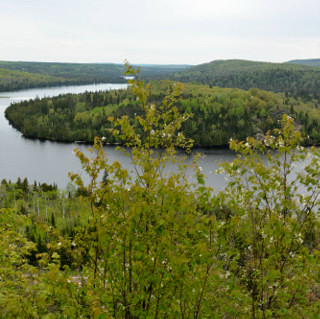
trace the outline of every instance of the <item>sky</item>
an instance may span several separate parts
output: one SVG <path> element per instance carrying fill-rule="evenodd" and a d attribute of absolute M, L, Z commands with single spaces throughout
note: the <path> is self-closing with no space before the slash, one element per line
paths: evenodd
<path fill-rule="evenodd" d="M 320 58 L 320 0 L 140 0 L 0 0 L 0 60 L 17 61 L 74 62 L 88 63 L 103 62 L 123 63 L 125 59 L 134 64 L 198 64 L 220 59 L 242 59 L 273 62 L 282 62 L 293 59 Z"/>

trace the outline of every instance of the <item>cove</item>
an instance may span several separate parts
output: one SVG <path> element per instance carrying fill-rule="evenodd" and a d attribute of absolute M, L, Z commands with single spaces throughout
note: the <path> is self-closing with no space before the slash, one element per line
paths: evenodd
<path fill-rule="evenodd" d="M 84 144 L 68 143 L 68 144 L 56 142 L 35 140 L 24 138 L 21 133 L 10 126 L 4 115 L 5 110 L 10 104 L 23 100 L 53 96 L 68 93 L 82 93 L 86 91 L 95 91 L 126 88 L 128 84 L 119 84 L 110 83 L 106 84 L 67 86 L 43 88 L 39 88 L 10 92 L 0 92 L 0 99 L 0 179 L 4 178 L 15 182 L 18 177 L 23 178 L 27 177 L 30 184 L 35 181 L 43 183 L 57 184 L 59 188 L 65 188 L 70 181 L 68 177 L 68 172 L 81 173 L 81 168 L 80 163 L 73 153 L 74 148 L 77 147 L 86 152 L 88 145 Z M 224 176 L 215 174 L 215 171 L 221 162 L 233 160 L 235 156 L 234 153 L 227 149 L 202 149 L 196 148 L 192 153 L 200 152 L 202 156 L 199 163 L 206 177 L 206 184 L 211 186 L 218 190 L 222 190 L 226 183 Z M 130 159 L 120 152 L 113 146 L 105 146 L 105 150 L 111 161 L 118 161 L 127 168 L 130 168 Z M 192 161 L 192 155 L 187 157 L 187 161 Z M 169 164 L 168 171 L 175 169 Z M 193 172 L 186 172 L 191 175 Z"/>

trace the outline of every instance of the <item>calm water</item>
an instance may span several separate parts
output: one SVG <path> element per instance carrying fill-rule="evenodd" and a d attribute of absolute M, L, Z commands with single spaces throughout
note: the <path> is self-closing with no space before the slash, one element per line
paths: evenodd
<path fill-rule="evenodd" d="M 127 84 L 100 84 L 98 85 L 88 85 L 33 89 L 14 92 L 4 92 L 0 93 L 0 147 L 2 151 L 0 155 L 0 180 L 4 178 L 8 180 L 16 181 L 18 177 L 24 178 L 27 177 L 30 183 L 36 180 L 37 182 L 55 183 L 61 188 L 65 188 L 69 181 L 68 176 L 69 171 L 81 173 L 80 165 L 77 159 L 73 154 L 73 148 L 78 147 L 85 152 L 88 146 L 76 144 L 68 144 L 46 141 L 31 140 L 22 137 L 21 133 L 10 126 L 4 115 L 4 111 L 11 103 L 33 98 L 37 97 L 54 96 L 64 93 L 79 93 L 87 91 L 94 91 L 126 88 Z M 234 154 L 226 149 L 219 149 L 211 150 L 197 149 L 196 152 L 201 152 L 203 155 L 199 163 L 207 177 L 207 183 L 217 189 L 222 189 L 225 184 L 225 177 L 214 173 L 220 162 L 225 161 L 233 160 Z M 118 161 L 128 168 L 130 165 L 130 159 L 111 147 L 104 147 L 110 159 Z M 168 170 L 173 170 L 173 167 L 169 165 Z M 191 155 L 187 160 L 192 161 Z"/>

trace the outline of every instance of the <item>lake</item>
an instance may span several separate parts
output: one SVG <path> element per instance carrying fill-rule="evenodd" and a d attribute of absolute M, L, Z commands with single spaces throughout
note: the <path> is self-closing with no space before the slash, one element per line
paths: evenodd
<path fill-rule="evenodd" d="M 81 93 L 87 91 L 95 91 L 126 88 L 128 84 L 99 84 L 95 85 L 82 85 L 31 89 L 12 92 L 0 92 L 0 147 L 2 151 L 0 155 L 0 180 L 4 178 L 15 182 L 18 177 L 23 178 L 27 177 L 30 184 L 35 181 L 43 183 L 44 182 L 51 184 L 56 183 L 59 188 L 65 188 L 69 182 L 68 173 L 70 171 L 80 173 L 81 169 L 80 163 L 73 153 L 74 148 L 78 147 L 83 151 L 87 151 L 88 145 L 78 144 L 72 143 L 68 144 L 48 141 L 41 141 L 24 138 L 21 133 L 13 128 L 8 122 L 4 115 L 5 109 L 12 103 L 23 100 L 53 96 L 65 93 Z M 192 153 L 200 152 L 202 156 L 199 163 L 207 177 L 207 184 L 213 186 L 216 190 L 222 190 L 226 183 L 225 176 L 214 174 L 220 162 L 233 160 L 235 154 L 227 149 L 196 149 Z M 120 152 L 116 150 L 114 146 L 106 146 L 105 150 L 111 160 L 118 161 L 127 168 L 130 166 L 130 159 Z M 174 170 L 173 166 L 168 164 L 168 170 Z M 192 162 L 192 156 L 189 156 L 187 161 Z"/>

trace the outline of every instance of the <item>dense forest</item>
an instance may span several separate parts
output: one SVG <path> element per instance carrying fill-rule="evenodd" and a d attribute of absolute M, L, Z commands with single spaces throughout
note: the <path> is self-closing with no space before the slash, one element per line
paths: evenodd
<path fill-rule="evenodd" d="M 196 82 L 214 86 L 245 89 L 256 88 L 276 92 L 289 92 L 297 96 L 320 98 L 319 94 L 320 90 L 320 68 L 304 65 L 284 63 L 274 63 L 258 62 L 242 60 L 219 60 L 208 63 L 202 64 L 171 74 L 166 75 L 168 79 L 184 82 Z"/>
<path fill-rule="evenodd" d="M 320 201 L 320 152 L 314 147 L 307 149 L 301 146 L 301 133 L 295 130 L 293 119 L 285 114 L 281 117 L 278 128 L 274 129 L 261 140 L 250 137 L 240 143 L 231 139 L 229 147 L 240 155 L 232 162 L 224 163 L 219 171 L 230 180 L 223 192 L 218 193 L 205 185 L 205 178 L 196 158 L 188 168 L 193 170 L 196 182 L 191 185 L 185 173 L 186 164 L 175 157 L 175 148 L 191 149 L 192 141 L 181 132 L 181 127 L 191 119 L 180 113 L 176 104 L 180 86 L 174 86 L 159 104 L 154 104 L 153 93 L 139 81 L 132 81 L 132 93 L 141 103 L 141 112 L 134 115 L 136 122 L 127 117 L 113 119 L 112 134 L 126 142 L 135 172 L 134 176 L 117 162 L 109 162 L 100 139 L 96 138 L 89 157 L 76 148 L 75 152 L 91 181 L 85 186 L 80 175 L 70 173 L 71 184 L 65 192 L 57 190 L 55 186 L 35 183 L 30 185 L 26 179 L 15 183 L 3 180 L 0 187 L 0 318 L 108 318 L 123 319 L 151 318 L 155 319 L 256 318 L 318 318 L 320 314 L 320 279 L 319 262 L 320 226 L 318 216 Z M 178 169 L 167 176 L 163 170 L 168 161 L 175 161 Z M 136 123 L 140 125 L 138 133 Z"/>
<path fill-rule="evenodd" d="M 320 116 L 318 99 L 306 100 L 296 98 L 289 94 L 277 94 L 257 89 L 244 90 L 212 87 L 194 84 L 184 84 L 181 94 L 181 98 L 177 102 L 177 106 L 181 114 L 190 113 L 191 119 L 182 126 L 183 133 L 194 140 L 194 145 L 204 147 L 227 146 L 230 138 L 243 140 L 248 136 L 262 136 L 270 129 L 278 127 L 278 122 L 284 113 L 290 114 L 295 120 L 305 139 L 305 144 L 316 144 L 320 142 L 320 133 L 319 122 Z M 121 143 L 120 139 L 109 132 L 113 124 L 108 120 L 108 116 L 119 117 L 126 115 L 134 122 L 134 115 L 142 113 L 141 101 L 135 97 L 131 89 L 126 90 L 64 95 L 26 101 L 11 105 L 4 113 L 12 125 L 27 137 L 69 142 L 76 141 L 84 141 L 93 142 L 95 136 L 106 137 L 105 143 Z M 166 93 L 174 86 L 174 82 L 166 81 L 151 82 L 151 92 L 150 101 L 156 105 L 160 105 Z M 135 123 L 137 130 L 141 130 L 138 123 Z"/>
<path fill-rule="evenodd" d="M 127 80 L 123 78 L 123 71 L 125 70 L 123 64 L 103 63 L 98 64 L 72 63 L 55 63 L 33 62 L 18 62 L 0 61 L 0 91 L 9 91 L 37 87 L 65 85 L 77 84 L 100 83 L 125 83 Z M 176 72 L 187 67 L 187 65 L 143 65 L 141 68 L 141 73 L 144 77 L 159 76 L 172 72 Z"/>

